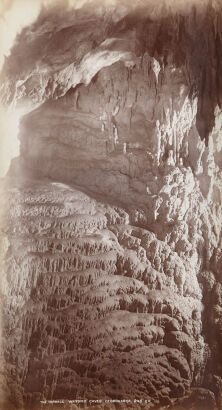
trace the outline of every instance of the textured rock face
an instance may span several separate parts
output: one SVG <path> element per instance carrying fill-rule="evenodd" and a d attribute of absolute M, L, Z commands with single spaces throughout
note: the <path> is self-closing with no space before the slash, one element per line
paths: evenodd
<path fill-rule="evenodd" d="M 150 399 L 148 408 L 201 409 L 220 409 L 222 404 L 221 320 L 222 315 L 221 252 L 221 177 L 222 95 L 221 72 L 222 10 L 219 2 L 181 4 L 142 2 L 109 4 L 84 3 L 81 8 L 69 10 L 57 8 L 43 10 L 36 23 L 21 33 L 2 71 L 2 100 L 30 110 L 20 123 L 21 152 L 11 165 L 2 200 L 2 245 L 4 257 L 2 285 L 3 313 L 3 350 L 5 402 L 16 408 L 46 399 L 129 399 L 128 407 L 141 408 L 133 399 Z"/>

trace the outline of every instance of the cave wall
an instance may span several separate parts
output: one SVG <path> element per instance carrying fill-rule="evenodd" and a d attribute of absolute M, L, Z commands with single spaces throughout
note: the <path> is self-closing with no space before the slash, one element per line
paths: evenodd
<path fill-rule="evenodd" d="M 222 95 L 221 72 L 222 11 L 220 3 L 211 1 L 182 3 L 137 1 L 133 5 L 128 2 L 101 3 L 88 2 L 78 9 L 54 7 L 43 9 L 36 22 L 19 34 L 1 73 L 1 99 L 7 106 L 26 107 L 27 113 L 20 122 L 20 156 L 13 160 L 6 180 L 2 202 L 2 221 L 4 262 L 2 288 L 5 325 L 3 334 L 5 379 L 2 387 L 13 408 L 44 399 L 95 398 L 143 398 L 145 394 L 151 401 L 150 408 L 220 409 L 222 384 L 221 339 L 222 290 L 221 279 L 221 177 Z"/>

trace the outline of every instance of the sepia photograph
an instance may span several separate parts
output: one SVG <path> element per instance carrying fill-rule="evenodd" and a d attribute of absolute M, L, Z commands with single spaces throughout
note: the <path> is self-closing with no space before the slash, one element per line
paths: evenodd
<path fill-rule="evenodd" d="M 222 410 L 222 34 L 222 0 L 0 0 L 0 410 Z"/>

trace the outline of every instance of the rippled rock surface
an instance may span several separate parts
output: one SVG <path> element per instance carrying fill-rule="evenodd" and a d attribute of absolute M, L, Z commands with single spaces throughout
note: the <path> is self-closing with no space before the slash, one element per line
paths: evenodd
<path fill-rule="evenodd" d="M 4 104 L 27 108 L 20 124 L 21 155 L 13 160 L 7 177 L 2 185 L 1 210 L 2 283 L 1 288 L 3 318 L 2 339 L 2 407 L 8 409 L 40 407 L 40 400 L 100 399 L 105 400 L 126 399 L 132 402 L 119 408 L 218 410 L 222 408 L 222 358 L 221 199 L 221 177 L 222 95 L 221 72 L 222 10 L 219 2 L 188 2 L 186 8 L 182 3 L 137 1 L 133 6 L 126 2 L 102 3 L 87 2 L 77 9 L 54 7 L 43 9 L 36 22 L 22 31 L 5 63 L 1 75 L 1 97 Z M 118 408 L 113 403 L 94 406 L 103 409 Z M 148 399 L 148 404 L 134 403 L 134 399 Z"/>

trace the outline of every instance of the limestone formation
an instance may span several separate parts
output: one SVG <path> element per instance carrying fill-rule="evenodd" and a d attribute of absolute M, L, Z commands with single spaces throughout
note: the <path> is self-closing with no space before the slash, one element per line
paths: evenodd
<path fill-rule="evenodd" d="M 221 230 L 222 166 L 221 155 L 222 143 L 222 6 L 219 0 L 199 1 L 143 0 L 129 1 L 87 0 L 75 7 L 55 2 L 50 6 L 42 8 L 37 20 L 18 35 L 1 72 L 1 97 L 3 105 L 25 110 L 19 129 L 20 155 L 12 161 L 7 177 L 1 183 L 1 287 L 2 312 L 1 381 L 1 405 L 3 409 L 51 409 L 50 400 L 66 402 L 55 408 L 137 409 L 222 410 L 222 241 Z M 86 400 L 86 404 L 68 403 L 73 400 Z M 98 403 L 89 404 L 89 400 L 102 400 Z"/>

